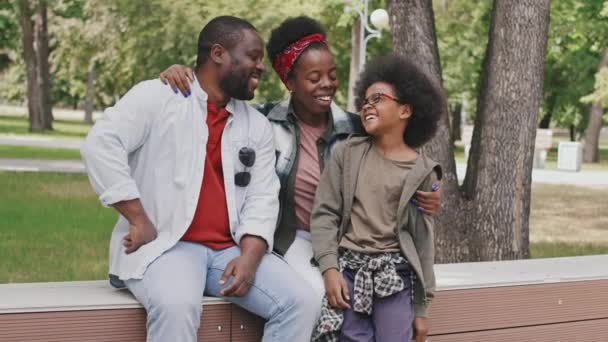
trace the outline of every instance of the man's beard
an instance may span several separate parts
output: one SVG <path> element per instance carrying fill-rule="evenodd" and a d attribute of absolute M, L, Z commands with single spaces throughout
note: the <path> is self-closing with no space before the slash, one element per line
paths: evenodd
<path fill-rule="evenodd" d="M 220 81 L 220 87 L 229 97 L 234 98 L 240 100 L 251 100 L 254 96 L 254 92 L 249 90 L 249 77 L 244 77 L 239 75 L 235 72 L 235 68 L 231 68 L 228 74 L 225 75 Z"/>

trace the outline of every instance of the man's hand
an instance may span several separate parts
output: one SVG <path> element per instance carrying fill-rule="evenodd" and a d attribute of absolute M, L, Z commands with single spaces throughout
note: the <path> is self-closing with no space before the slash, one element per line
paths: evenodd
<path fill-rule="evenodd" d="M 426 318 L 422 317 L 416 317 L 413 323 L 415 339 L 416 342 L 425 342 L 426 340 L 429 329 L 428 326 L 428 322 Z"/>
<path fill-rule="evenodd" d="M 194 81 L 194 78 L 192 69 L 188 67 L 181 65 L 175 64 L 160 73 L 160 79 L 164 84 L 169 84 L 176 94 L 178 90 L 186 97 L 190 95 L 191 93 L 190 83 Z"/>
<path fill-rule="evenodd" d="M 219 292 L 223 296 L 232 296 L 241 297 L 246 295 L 254 281 L 256 271 L 260 261 L 266 252 L 267 246 L 266 241 L 259 237 L 247 235 L 241 238 L 241 256 L 235 258 L 228 263 L 220 279 L 220 285 L 225 285 L 229 278 L 232 278 L 230 284 Z"/>
<path fill-rule="evenodd" d="M 125 253 L 129 254 L 136 251 L 143 245 L 152 241 L 157 238 L 157 233 L 156 229 L 151 221 L 146 217 L 141 222 L 133 223 L 129 223 L 129 233 L 123 237 L 123 246 L 126 247 Z"/>
<path fill-rule="evenodd" d="M 432 192 L 416 191 L 415 198 L 412 199 L 412 203 L 417 206 L 418 206 L 419 210 L 429 215 L 434 215 L 438 213 L 441 206 L 441 192 L 440 186 L 437 182 L 432 185 Z"/>
<path fill-rule="evenodd" d="M 241 297 L 247 294 L 254 280 L 258 264 L 252 258 L 242 255 L 229 262 L 220 280 L 220 284 L 222 285 L 226 283 L 229 277 L 232 277 L 230 284 L 225 288 L 221 290 L 220 294 L 223 296 L 230 296 Z"/>
<path fill-rule="evenodd" d="M 350 308 L 348 301 L 350 300 L 348 287 L 344 278 L 342 274 L 335 268 L 327 269 L 323 274 L 324 282 L 327 294 L 329 304 L 333 307 L 345 310 Z"/>
<path fill-rule="evenodd" d="M 139 198 L 117 202 L 113 206 L 122 216 L 126 218 L 129 223 L 129 233 L 123 237 L 123 246 L 126 247 L 125 253 L 128 254 L 134 252 L 143 245 L 152 241 L 157 237 L 157 232 L 156 228 L 147 215 Z"/>

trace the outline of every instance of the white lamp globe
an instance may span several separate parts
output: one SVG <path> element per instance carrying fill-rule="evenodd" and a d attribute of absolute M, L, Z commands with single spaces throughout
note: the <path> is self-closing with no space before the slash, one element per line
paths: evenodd
<path fill-rule="evenodd" d="M 389 28 L 389 16 L 386 10 L 384 9 L 376 9 L 371 13 L 370 17 L 370 21 L 374 27 L 375 27 L 380 30 L 387 29 Z"/>

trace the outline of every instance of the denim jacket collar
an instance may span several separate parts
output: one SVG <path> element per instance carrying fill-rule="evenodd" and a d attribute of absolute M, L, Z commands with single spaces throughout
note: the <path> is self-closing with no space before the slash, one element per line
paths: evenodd
<path fill-rule="evenodd" d="M 353 132 L 354 128 L 347 112 L 340 108 L 336 103 L 332 101 L 329 112 L 331 120 L 331 124 L 333 127 L 333 135 L 350 134 Z M 280 122 L 295 122 L 296 116 L 291 99 L 291 97 L 288 97 L 277 104 L 270 111 L 267 116 L 269 120 Z"/>

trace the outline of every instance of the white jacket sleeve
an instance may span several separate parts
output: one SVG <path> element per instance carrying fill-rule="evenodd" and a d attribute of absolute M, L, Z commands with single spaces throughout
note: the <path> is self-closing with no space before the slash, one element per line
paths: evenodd
<path fill-rule="evenodd" d="M 81 148 L 81 155 L 87 171 L 89 179 L 101 202 L 106 207 L 121 201 L 139 198 L 140 194 L 132 175 L 128 160 L 129 154 L 139 148 L 144 142 L 150 131 L 153 119 L 161 108 L 158 93 L 158 86 L 152 83 L 160 81 L 153 80 L 139 83 L 126 94 L 112 107 L 106 109 L 103 116 L 97 121 L 87 136 Z"/>
<path fill-rule="evenodd" d="M 246 197 L 240 215 L 240 223 L 235 236 L 235 242 L 240 243 L 241 238 L 245 235 L 254 235 L 263 238 L 268 243 L 268 251 L 271 252 L 273 248 L 274 234 L 278 217 L 279 207 L 279 201 L 278 199 L 280 184 L 278 177 L 275 170 L 275 158 L 276 160 L 273 132 L 270 124 L 265 118 L 262 137 L 256 148 L 256 158 L 255 163 L 251 170 L 251 180 L 246 193 Z"/>

